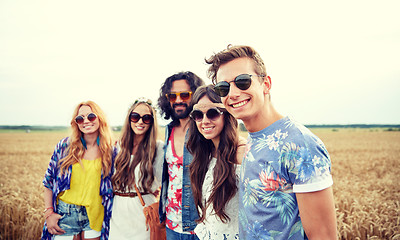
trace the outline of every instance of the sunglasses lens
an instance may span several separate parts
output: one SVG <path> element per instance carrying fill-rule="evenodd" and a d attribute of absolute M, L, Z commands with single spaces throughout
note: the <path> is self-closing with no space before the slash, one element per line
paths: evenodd
<path fill-rule="evenodd" d="M 223 81 L 218 83 L 214 86 L 214 90 L 220 97 L 224 97 L 228 95 L 230 86 L 228 82 Z"/>
<path fill-rule="evenodd" d="M 92 122 L 92 121 L 96 120 L 97 116 L 93 113 L 90 113 L 87 117 L 88 120 Z"/>
<path fill-rule="evenodd" d="M 170 102 L 175 102 L 177 97 L 178 96 L 174 93 L 170 93 L 169 95 L 168 93 L 168 98 Z"/>
<path fill-rule="evenodd" d="M 84 118 L 82 116 L 78 116 L 75 118 L 75 122 L 78 124 L 82 124 L 84 122 Z"/>
<path fill-rule="evenodd" d="M 235 82 L 234 80 L 236 86 L 240 89 L 242 90 L 246 90 L 250 87 L 251 83 L 251 76 L 246 74 L 242 74 L 244 75 L 238 75 L 240 76 L 236 77 Z"/>
<path fill-rule="evenodd" d="M 220 115 L 220 113 L 215 109 L 209 109 L 206 114 L 207 118 L 210 120 L 216 120 Z"/>
<path fill-rule="evenodd" d="M 139 121 L 140 117 L 141 116 L 137 113 L 131 113 L 130 118 L 131 121 L 135 123 Z"/>
<path fill-rule="evenodd" d="M 151 124 L 153 122 L 153 118 L 152 115 L 147 114 L 143 116 L 142 119 L 145 124 Z"/>
<path fill-rule="evenodd" d="M 189 93 L 191 92 L 182 92 L 181 91 L 180 96 L 183 101 L 185 101 L 189 99 L 191 94 Z"/>
<path fill-rule="evenodd" d="M 198 110 L 194 110 L 193 112 L 192 110 L 191 116 L 194 121 L 198 122 L 202 121 L 203 117 L 203 113 L 202 112 Z"/>

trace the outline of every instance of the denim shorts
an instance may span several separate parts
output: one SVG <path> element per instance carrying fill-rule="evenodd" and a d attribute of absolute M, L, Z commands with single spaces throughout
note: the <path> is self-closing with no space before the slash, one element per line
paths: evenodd
<path fill-rule="evenodd" d="M 59 227 L 65 231 L 64 236 L 71 236 L 76 235 L 84 231 L 88 231 L 92 230 L 93 231 L 90 227 L 88 216 L 85 207 L 77 205 L 71 204 L 66 203 L 58 199 L 57 212 L 61 217 L 58 222 Z"/>
<path fill-rule="evenodd" d="M 166 238 L 169 240 L 199 240 L 199 238 L 194 234 L 187 234 L 175 232 L 176 231 L 169 229 L 167 226 L 166 229 Z"/>

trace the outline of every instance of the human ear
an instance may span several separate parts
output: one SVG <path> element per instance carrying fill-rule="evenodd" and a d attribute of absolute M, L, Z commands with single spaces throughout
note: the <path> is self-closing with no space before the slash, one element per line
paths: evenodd
<path fill-rule="evenodd" d="M 272 84 L 270 76 L 265 76 L 267 77 L 263 77 L 263 93 L 265 94 L 269 94 L 270 92 L 271 86 Z"/>

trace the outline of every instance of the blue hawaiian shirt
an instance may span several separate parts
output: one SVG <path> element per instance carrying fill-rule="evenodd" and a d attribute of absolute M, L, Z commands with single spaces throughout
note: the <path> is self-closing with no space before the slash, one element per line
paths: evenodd
<path fill-rule="evenodd" d="M 249 134 L 247 153 L 242 163 L 239 190 L 239 227 L 240 239 L 307 239 L 301 221 L 295 193 L 320 191 L 329 187 L 333 184 L 331 173 L 331 162 L 327 151 L 321 140 L 305 127 L 286 116 L 261 131 Z"/>
<path fill-rule="evenodd" d="M 70 189 L 70 182 L 71 178 L 72 166 L 71 165 L 65 175 L 60 176 L 59 171 L 60 171 L 58 161 L 67 156 L 70 142 L 68 137 L 63 139 L 59 142 L 55 148 L 44 177 L 43 182 L 44 186 L 49 189 L 52 190 L 53 194 L 52 196 L 54 212 L 57 212 L 57 197 L 60 192 Z M 107 177 L 103 178 L 103 172 L 102 174 L 100 186 L 100 194 L 102 197 L 102 204 L 104 207 L 104 219 L 102 225 L 101 235 L 101 239 L 104 240 L 108 239 L 109 227 L 110 220 L 111 216 L 113 194 L 112 189 L 111 177 L 114 169 L 112 168 L 110 173 Z M 46 222 L 45 222 L 42 233 L 41 240 L 49 240 L 53 239 L 53 235 L 48 232 Z M 114 160 L 117 152 L 115 147 L 112 154 L 112 166 L 114 166 Z"/>

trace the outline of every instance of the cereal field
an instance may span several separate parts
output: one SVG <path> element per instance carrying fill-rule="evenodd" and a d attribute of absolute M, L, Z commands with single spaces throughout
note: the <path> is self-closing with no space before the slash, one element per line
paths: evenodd
<path fill-rule="evenodd" d="M 336 203 L 339 239 L 400 239 L 400 185 L 398 181 L 400 174 L 400 132 L 376 130 L 342 129 L 335 131 L 328 129 L 315 129 L 314 131 L 324 142 L 331 156 L 332 162 L 332 173 L 334 180 L 334 195 Z M 39 239 L 43 223 L 42 211 L 43 207 L 43 189 L 41 181 L 54 147 L 58 141 L 69 133 L 60 131 L 61 132 L 0 132 L 0 239 Z"/>

